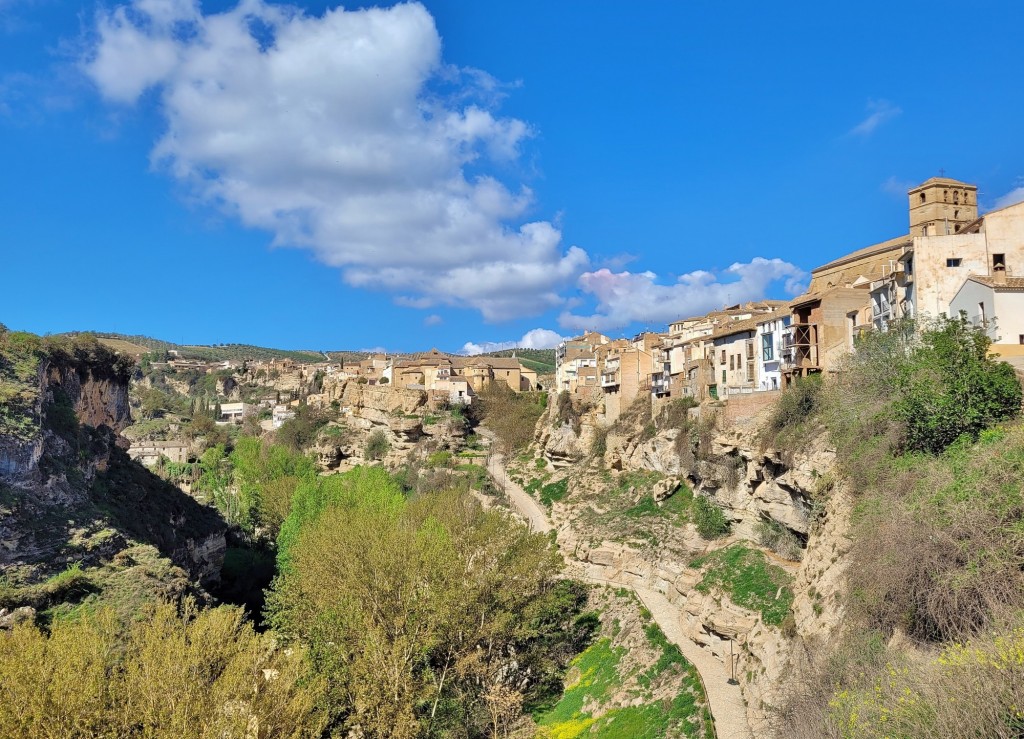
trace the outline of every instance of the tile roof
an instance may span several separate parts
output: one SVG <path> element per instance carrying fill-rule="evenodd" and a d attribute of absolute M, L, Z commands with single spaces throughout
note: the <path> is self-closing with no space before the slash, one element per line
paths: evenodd
<path fill-rule="evenodd" d="M 1024 278 L 1018 277 L 1006 277 L 1004 281 L 999 282 L 991 275 L 976 275 L 972 274 L 967 278 L 997 290 L 1024 290 Z"/>
<path fill-rule="evenodd" d="M 847 254 L 812 270 L 812 275 L 828 269 L 838 267 L 844 264 L 880 254 L 914 244 L 909 234 L 871 245 Z"/>

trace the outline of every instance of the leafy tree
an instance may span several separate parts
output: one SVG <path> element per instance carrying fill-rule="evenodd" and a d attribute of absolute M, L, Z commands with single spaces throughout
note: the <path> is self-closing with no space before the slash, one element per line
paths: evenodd
<path fill-rule="evenodd" d="M 487 736 L 493 721 L 494 696 L 503 696 L 502 704 L 533 706 L 560 691 L 559 673 L 592 630 L 592 621 L 578 618 L 585 596 L 580 587 L 555 580 L 560 561 L 548 541 L 496 512 L 486 512 L 466 494 L 441 492 L 407 500 L 385 472 L 374 467 L 323 479 L 316 488 L 300 486 L 279 540 L 283 568 L 269 599 L 269 620 L 278 630 L 308 645 L 317 671 L 331 679 L 328 698 L 339 733 L 358 727 L 365 737 Z"/>
<path fill-rule="evenodd" d="M 922 332 L 920 345 L 913 348 L 897 376 L 896 414 L 906 426 L 906 447 L 911 450 L 939 453 L 964 434 L 976 439 L 979 432 L 996 422 L 1016 416 L 1020 412 L 1022 396 L 1021 386 L 1012 367 L 987 355 L 992 342 L 982 327 L 974 326 L 963 315 L 954 319 L 942 319 Z"/>

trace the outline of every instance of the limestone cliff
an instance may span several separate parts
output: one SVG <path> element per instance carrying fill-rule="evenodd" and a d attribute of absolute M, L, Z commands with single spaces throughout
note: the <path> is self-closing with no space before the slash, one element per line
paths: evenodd
<path fill-rule="evenodd" d="M 747 703 L 749 718 L 757 736 L 767 733 L 772 706 L 782 703 L 784 676 L 795 653 L 831 636 L 841 622 L 843 578 L 850 504 L 839 485 L 825 496 L 820 493 L 832 478 L 835 456 L 822 438 L 798 454 L 785 456 L 758 443 L 761 419 L 720 429 L 713 419 L 714 408 L 691 409 L 664 428 L 648 410 L 604 430 L 598 420 L 600 408 L 583 404 L 572 413 L 549 411 L 538 425 L 535 450 L 539 460 L 517 468 L 513 474 L 542 476 L 535 488 L 564 479 L 568 494 L 549 503 L 560 545 L 596 578 L 627 584 L 644 584 L 665 593 L 677 608 L 684 633 L 728 665 L 732 658 Z M 766 623 L 765 611 L 736 604 L 728 588 L 710 582 L 704 562 L 709 554 L 748 550 L 786 581 L 792 594 L 787 617 Z M 692 493 L 719 508 L 729 524 L 727 536 L 703 539 L 688 514 L 668 515 L 667 510 L 685 510 L 673 497 Z M 768 595 L 767 601 L 784 597 L 781 589 Z"/>
<path fill-rule="evenodd" d="M 218 514 L 155 476 L 127 457 L 119 431 L 131 422 L 128 392 L 128 374 L 120 360 L 100 354 L 85 360 L 63 351 L 40 353 L 36 375 L 39 384 L 24 391 L 36 397 L 30 423 L 20 426 L 18 434 L 0 433 L 0 571 L 14 585 L 27 587 L 72 564 L 102 570 L 108 578 L 134 560 L 122 553 L 149 546 L 147 561 L 170 578 L 204 584 L 218 579 L 224 554 L 226 527 Z M 167 566 L 156 564 L 163 556 Z"/>
<path fill-rule="evenodd" d="M 310 405 L 336 407 L 340 414 L 339 420 L 331 425 L 321 434 L 313 451 L 324 470 L 344 470 L 367 461 L 365 454 L 369 437 L 376 432 L 383 434 L 389 444 L 384 462 L 393 465 L 401 464 L 419 445 L 428 445 L 431 449 L 456 451 L 462 447 L 466 432 L 465 424 L 460 422 L 436 402 L 432 402 L 425 391 L 420 390 L 362 383 L 354 379 L 337 379 L 329 377 L 324 381 L 322 392 L 308 397 Z"/>

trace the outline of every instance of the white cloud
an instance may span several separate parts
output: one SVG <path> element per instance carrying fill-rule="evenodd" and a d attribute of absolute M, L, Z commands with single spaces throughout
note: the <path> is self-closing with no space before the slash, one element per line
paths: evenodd
<path fill-rule="evenodd" d="M 1017 203 L 1024 202 L 1024 185 L 1021 185 L 998 198 L 993 205 L 993 210 L 1003 208 Z"/>
<path fill-rule="evenodd" d="M 556 347 L 564 338 L 557 332 L 541 328 L 529 330 L 519 341 L 489 342 L 476 343 L 472 342 L 466 342 L 459 353 L 467 355 L 473 355 L 514 348 L 549 349 Z"/>
<path fill-rule="evenodd" d="M 439 325 L 443 323 L 443 319 L 440 315 L 434 314 L 430 314 L 424 318 L 423 323 L 426 326 L 435 326 Z"/>
<path fill-rule="evenodd" d="M 866 107 L 869 115 L 848 132 L 851 135 L 865 137 L 869 136 L 882 124 L 900 115 L 902 109 L 885 100 L 869 100 Z"/>
<path fill-rule="evenodd" d="M 697 271 L 682 275 L 673 285 L 657 284 L 657 275 L 651 272 L 633 273 L 626 271 L 616 273 L 606 269 L 584 273 L 579 279 L 579 288 L 597 299 L 597 310 L 591 315 L 580 315 L 565 311 L 559 318 L 559 324 L 566 328 L 604 331 L 622 327 L 634 322 L 664 324 L 685 316 L 699 315 L 726 305 L 764 298 L 770 286 L 782 282 L 786 292 L 792 295 L 800 294 L 806 274 L 794 265 L 779 259 L 766 259 L 757 257 L 747 264 L 734 263 L 720 275 L 729 281 L 721 281 L 718 275 L 705 271 Z"/>
<path fill-rule="evenodd" d="M 560 230 L 550 222 L 528 220 L 534 197 L 527 187 L 510 187 L 486 172 L 518 158 L 522 142 L 533 133 L 525 122 L 494 113 L 500 85 L 484 72 L 447 67 L 441 59 L 441 41 L 430 14 L 418 3 L 350 11 L 338 8 L 313 18 L 294 8 L 246 0 L 227 12 L 202 14 L 195 0 L 138 0 L 98 15 L 95 44 L 81 64 L 104 98 L 116 104 L 134 104 L 147 91 L 156 90 L 167 129 L 152 151 L 152 162 L 189 186 L 194 195 L 235 215 L 244 225 L 271 231 L 276 245 L 309 248 L 324 263 L 340 268 L 348 285 L 395 293 L 403 304 L 424 308 L 440 304 L 477 308 L 489 321 L 539 313 L 565 303 L 559 293 L 590 264 L 582 248 L 563 248 Z"/>
<path fill-rule="evenodd" d="M 885 193 L 902 198 L 906 197 L 909 190 L 915 186 L 915 183 L 905 180 L 900 179 L 895 176 L 889 176 L 882 184 L 880 189 Z"/>

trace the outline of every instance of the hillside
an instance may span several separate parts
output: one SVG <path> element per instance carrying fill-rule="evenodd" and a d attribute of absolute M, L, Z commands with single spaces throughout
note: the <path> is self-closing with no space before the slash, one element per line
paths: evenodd
<path fill-rule="evenodd" d="M 285 359 L 307 363 L 324 361 L 325 357 L 322 352 L 310 350 L 283 350 L 244 344 L 223 344 L 206 346 L 178 344 L 142 335 L 127 335 L 112 333 L 93 334 L 103 344 L 116 351 L 137 356 L 146 352 L 159 351 L 176 351 L 180 357 L 210 361 L 239 360 L 252 359 L 256 360 Z M 73 336 L 90 332 L 72 332 L 65 336 Z"/>
<path fill-rule="evenodd" d="M 515 348 L 486 353 L 479 356 L 502 357 L 516 356 L 523 365 L 535 371 L 539 374 L 553 374 L 555 370 L 555 349 L 533 349 Z"/>

